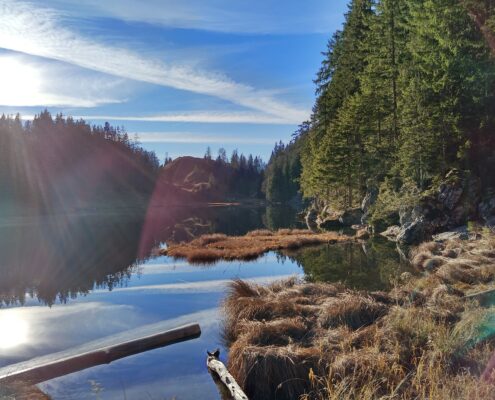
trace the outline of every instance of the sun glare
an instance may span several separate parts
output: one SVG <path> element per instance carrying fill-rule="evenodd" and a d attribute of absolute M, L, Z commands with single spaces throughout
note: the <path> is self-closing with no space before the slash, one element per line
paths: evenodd
<path fill-rule="evenodd" d="M 5 57 L 0 57 L 0 88 L 2 88 L 0 92 L 0 105 L 23 105 L 27 103 L 33 102 L 33 99 L 39 96 L 41 81 L 40 73 L 31 65 L 21 62 L 19 58 Z"/>
<path fill-rule="evenodd" d="M 26 321 L 19 316 L 17 312 L 8 310 L 9 311 L 0 312 L 0 349 L 9 349 L 18 346 L 27 342 L 28 338 L 28 325 Z"/>

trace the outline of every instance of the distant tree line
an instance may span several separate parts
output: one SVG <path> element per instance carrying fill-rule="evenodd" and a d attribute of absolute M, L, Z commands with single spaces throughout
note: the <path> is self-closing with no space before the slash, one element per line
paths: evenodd
<path fill-rule="evenodd" d="M 308 128 L 308 124 L 302 124 L 294 135 L 293 139 L 290 143 L 286 145 L 282 142 L 276 143 L 267 166 L 265 173 L 265 178 L 263 184 L 263 190 L 268 201 L 276 203 L 287 203 L 296 200 L 300 193 L 300 177 L 302 169 L 301 158 L 302 145 Z"/>
<path fill-rule="evenodd" d="M 241 197 L 262 197 L 262 183 L 264 178 L 265 164 L 259 156 L 254 156 L 250 154 L 246 156 L 235 149 L 229 158 L 225 149 L 220 147 L 217 156 L 214 161 L 218 164 L 223 165 L 232 169 L 232 175 L 229 184 L 229 191 L 231 195 Z M 213 160 L 211 148 L 207 147 L 204 158 L 209 160 Z"/>
<path fill-rule="evenodd" d="M 107 123 L 103 126 L 91 126 L 83 120 L 77 120 L 57 114 L 54 119 L 46 109 L 31 121 L 23 122 L 19 115 L 13 116 L 1 115 L 0 120 L 0 183 L 1 187 L 0 200 L 4 208 L 9 204 L 17 204 L 39 209 L 47 209 L 64 206 L 70 207 L 113 200 L 120 202 L 142 198 L 151 192 L 160 167 L 160 163 L 154 152 L 146 151 L 130 138 L 124 128 L 116 128 Z"/>
<path fill-rule="evenodd" d="M 315 81 L 317 99 L 310 119 L 297 137 L 287 146 L 277 145 L 267 168 L 265 185 L 268 199 L 287 199 L 293 191 L 294 181 L 300 185 L 299 189 L 306 197 L 323 199 L 341 208 L 358 206 L 370 183 L 399 195 L 405 186 L 423 192 L 453 168 L 468 170 L 480 177 L 484 188 L 492 184 L 495 165 L 495 90 L 495 64 L 490 55 L 488 31 L 495 32 L 494 3 L 487 0 L 351 0 L 342 30 L 337 31 L 330 40 Z M 300 158 L 301 168 L 292 174 L 289 160 Z"/>

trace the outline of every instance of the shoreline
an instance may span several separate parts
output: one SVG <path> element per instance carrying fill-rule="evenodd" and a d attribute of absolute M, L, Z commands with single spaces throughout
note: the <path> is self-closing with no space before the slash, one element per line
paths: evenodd
<path fill-rule="evenodd" d="M 277 231 L 261 230 L 252 231 L 243 236 L 228 236 L 224 234 L 215 234 L 203 235 L 187 243 L 172 243 L 165 249 L 160 250 L 160 254 L 179 259 L 185 259 L 192 264 L 208 264 L 223 260 L 228 261 L 238 260 L 243 261 L 253 261 L 270 251 L 281 250 L 296 250 L 303 247 L 324 244 L 330 244 L 355 240 L 352 236 L 341 235 L 333 232 L 316 233 L 309 230 L 287 229 L 282 229 Z"/>
<path fill-rule="evenodd" d="M 242 281 L 233 282 L 224 304 L 225 319 L 224 336 L 230 348 L 228 368 L 250 397 L 262 400 L 275 398 L 332 399 L 373 399 L 385 396 L 394 399 L 414 398 L 427 399 L 463 398 L 480 399 L 493 399 L 495 373 L 486 366 L 495 361 L 495 317 L 495 301 L 486 301 L 486 290 L 495 289 L 495 234 L 486 234 L 480 238 L 467 240 L 453 239 L 440 242 L 425 242 L 411 250 L 410 261 L 423 273 L 419 278 L 406 273 L 390 292 L 372 292 L 351 290 L 339 284 L 305 283 L 293 279 L 268 286 L 253 285 Z M 482 302 L 477 293 L 484 293 Z"/>

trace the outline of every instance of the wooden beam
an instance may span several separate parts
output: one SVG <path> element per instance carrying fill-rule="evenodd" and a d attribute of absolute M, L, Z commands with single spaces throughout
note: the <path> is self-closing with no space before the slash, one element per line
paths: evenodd
<path fill-rule="evenodd" d="M 208 370 L 217 377 L 218 377 L 223 384 L 227 389 L 229 391 L 230 395 L 233 400 L 248 400 L 247 395 L 243 391 L 229 372 L 226 367 L 218 358 L 221 352 L 217 349 L 214 353 L 208 352 L 207 363 Z"/>
<path fill-rule="evenodd" d="M 5 383 L 19 381 L 35 384 L 95 366 L 103 364 L 108 364 L 119 359 L 176 343 L 196 338 L 201 335 L 201 330 L 199 324 L 190 324 L 163 332 L 131 340 L 93 351 L 63 358 L 45 364 L 12 371 L 0 376 L 0 385 Z"/>

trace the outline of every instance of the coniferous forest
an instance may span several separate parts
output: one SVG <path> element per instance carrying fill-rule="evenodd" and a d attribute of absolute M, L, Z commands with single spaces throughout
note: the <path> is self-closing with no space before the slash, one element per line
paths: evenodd
<path fill-rule="evenodd" d="M 307 197 L 322 200 L 337 210 L 358 207 L 370 187 L 375 187 L 383 203 L 392 198 L 405 202 L 411 194 L 423 193 L 439 182 L 452 169 L 465 171 L 480 178 L 483 191 L 493 185 L 493 172 L 495 168 L 495 61 L 490 53 L 490 45 L 495 44 L 493 2 L 472 0 L 352 0 L 343 27 L 331 37 L 315 80 L 317 97 L 310 120 L 303 124 L 288 147 L 277 145 L 268 168 L 265 185 L 268 198 L 285 199 L 285 193 L 294 193 L 294 184 Z"/>

